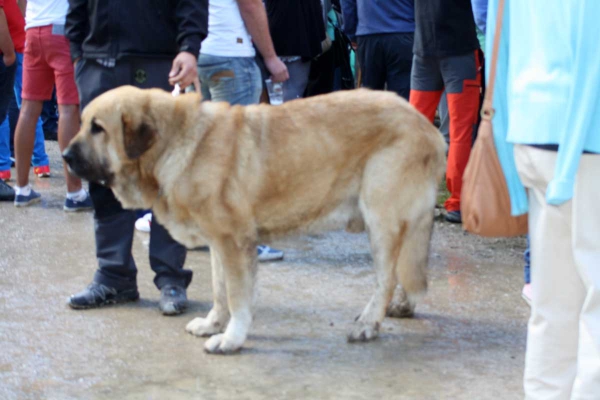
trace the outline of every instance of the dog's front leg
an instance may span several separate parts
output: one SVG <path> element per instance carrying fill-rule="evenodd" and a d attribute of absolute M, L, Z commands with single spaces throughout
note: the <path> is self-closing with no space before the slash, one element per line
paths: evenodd
<path fill-rule="evenodd" d="M 205 318 L 196 318 L 189 322 L 186 327 L 186 331 L 197 336 L 209 336 L 223 332 L 225 329 L 229 320 L 229 310 L 227 302 L 227 293 L 223 266 L 217 251 L 211 251 L 212 282 L 213 290 L 213 307 Z"/>
<path fill-rule="evenodd" d="M 227 238 L 214 248 L 219 253 L 219 257 L 223 262 L 223 267 L 227 290 L 227 296 L 231 318 L 224 333 L 212 336 L 205 344 L 205 351 L 212 353 L 228 354 L 239 350 L 245 341 L 252 321 L 252 307 L 254 287 L 257 265 L 256 247 L 253 241 L 245 241 L 241 246 L 232 238 Z"/>

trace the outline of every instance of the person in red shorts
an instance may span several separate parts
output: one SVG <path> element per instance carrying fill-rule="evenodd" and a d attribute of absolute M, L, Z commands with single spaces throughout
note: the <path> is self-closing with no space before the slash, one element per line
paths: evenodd
<path fill-rule="evenodd" d="M 64 149 L 79 130 L 79 100 L 70 53 L 69 42 L 64 34 L 65 20 L 69 5 L 67 0 L 28 0 L 25 17 L 26 21 L 26 41 L 23 64 L 23 84 L 22 95 L 23 101 L 15 135 L 15 147 L 17 182 L 14 204 L 18 207 L 27 206 L 39 201 L 41 196 L 30 187 L 29 180 L 29 170 L 35 137 L 35 127 L 43 106 L 43 101 L 51 99 L 54 84 L 56 85 L 59 120 L 58 139 L 60 150 Z M 92 210 L 92 204 L 89 194 L 83 189 L 81 180 L 69 174 L 65 163 L 64 165 L 67 187 L 67 194 L 64 206 L 65 211 Z"/>
<path fill-rule="evenodd" d="M 7 54 L 16 54 L 16 61 L 11 67 L 15 69 L 13 87 L 7 86 L 8 80 L 11 76 L 5 74 L 5 70 L 1 71 L 0 107 L 0 132 L 0 180 L 8 181 L 11 177 L 11 166 L 15 160 L 11 158 L 12 148 L 11 141 L 11 123 L 6 115 L 6 108 L 13 98 L 19 110 L 21 106 L 23 53 L 25 45 L 25 0 L 0 0 L 0 7 L 4 10 L 6 22 L 0 18 L 0 25 L 6 23 L 8 28 L 8 34 L 4 31 L 0 34 L 5 45 L 0 45 L 0 51 L 3 46 L 8 46 Z M 50 177 L 49 160 L 45 148 L 43 122 L 41 117 L 37 122 L 35 136 L 35 143 L 33 152 L 32 163 L 35 175 L 39 177 Z M 14 191 L 10 201 L 14 200 Z"/>

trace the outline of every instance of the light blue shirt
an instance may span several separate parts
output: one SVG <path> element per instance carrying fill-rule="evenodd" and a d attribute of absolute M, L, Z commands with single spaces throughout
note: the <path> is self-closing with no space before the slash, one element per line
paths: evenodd
<path fill-rule="evenodd" d="M 517 1 L 505 0 L 505 10 L 493 104 L 496 112 L 493 119 L 494 137 L 499 158 L 504 171 L 511 199 L 513 216 L 523 214 L 528 208 L 525 190 L 519 179 L 514 162 L 513 144 L 557 144 L 559 148 L 553 179 L 547 188 L 546 199 L 549 204 L 560 205 L 573 197 L 575 180 L 581 156 L 584 151 L 600 153 L 600 22 L 600 0 L 579 0 L 559 1 L 537 0 Z M 486 53 L 490 62 L 495 31 L 498 0 L 490 0 L 488 12 Z"/>

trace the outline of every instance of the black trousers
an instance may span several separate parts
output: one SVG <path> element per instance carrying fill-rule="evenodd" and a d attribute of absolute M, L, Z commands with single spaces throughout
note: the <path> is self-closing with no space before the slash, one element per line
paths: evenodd
<path fill-rule="evenodd" d="M 121 289 L 136 287 L 137 268 L 131 253 L 136 216 L 135 211 L 123 209 L 111 189 L 97 183 L 90 182 L 90 193 L 94 206 L 96 253 L 98 261 L 98 269 L 95 274 L 94 281 Z M 142 88 L 160 88 L 171 90 L 167 77 L 171 67 L 171 59 L 129 59 L 119 60 L 114 67 L 104 67 L 94 60 L 82 59 L 77 64 L 75 74 L 82 110 L 95 98 L 108 90 L 124 85 L 132 85 Z M 164 286 L 170 284 L 187 287 L 192 280 L 192 271 L 183 269 L 187 251 L 185 247 L 173 240 L 169 234 L 156 218 L 153 218 L 150 236 L 149 255 L 151 268 L 156 274 L 154 282 L 159 289 Z"/>
<path fill-rule="evenodd" d="M 380 91 L 387 87 L 388 91 L 393 91 L 408 100 L 410 92 L 410 82 L 413 53 L 412 53 L 414 37 L 414 33 L 392 33 L 357 36 L 358 47 L 357 54 L 361 70 L 362 86 Z"/>

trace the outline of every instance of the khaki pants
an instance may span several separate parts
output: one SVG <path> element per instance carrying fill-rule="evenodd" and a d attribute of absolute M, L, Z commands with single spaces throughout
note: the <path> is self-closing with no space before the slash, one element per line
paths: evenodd
<path fill-rule="evenodd" d="M 532 308 L 528 331 L 524 386 L 527 399 L 600 399 L 600 155 L 583 155 L 580 165 L 573 199 L 559 206 L 548 205 L 545 200 L 546 188 L 554 173 L 557 153 L 538 149 L 528 146 L 515 146 L 515 157 L 520 178 L 527 189 L 530 204 L 529 223 L 531 243 L 532 277 Z"/>

